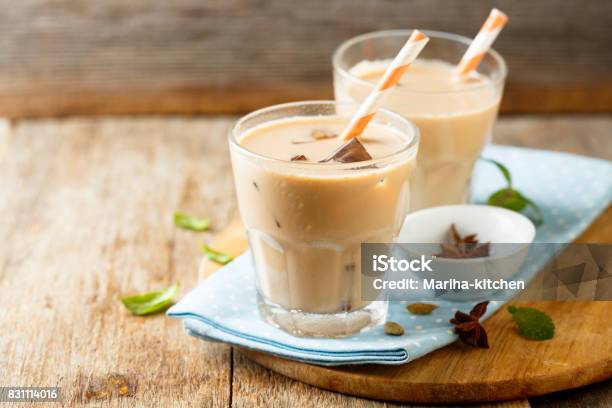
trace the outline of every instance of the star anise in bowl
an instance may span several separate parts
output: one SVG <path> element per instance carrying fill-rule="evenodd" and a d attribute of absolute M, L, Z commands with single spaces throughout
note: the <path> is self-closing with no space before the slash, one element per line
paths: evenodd
<path fill-rule="evenodd" d="M 444 243 L 440 244 L 441 252 L 435 255 L 442 258 L 462 259 L 467 258 L 477 258 L 489 256 L 490 246 L 490 242 L 480 244 L 477 238 L 477 234 L 469 234 L 462 237 L 457 230 L 455 224 L 451 224 L 449 233 L 449 237 Z"/>

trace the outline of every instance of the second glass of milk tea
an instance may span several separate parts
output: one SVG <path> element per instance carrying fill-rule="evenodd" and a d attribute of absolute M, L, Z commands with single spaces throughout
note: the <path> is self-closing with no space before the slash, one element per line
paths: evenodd
<path fill-rule="evenodd" d="M 340 337 L 355 333 L 384 321 L 387 308 L 386 300 L 366 301 L 362 295 L 361 244 L 369 242 L 391 243 L 397 236 L 411 201 L 411 183 L 419 141 L 417 127 L 400 115 L 381 109 L 359 139 L 368 154 L 357 161 L 325 161 L 345 143 L 340 135 L 357 109 L 357 103 L 319 102 L 300 102 L 274 106 L 254 112 L 240 119 L 229 135 L 231 157 L 240 214 L 246 229 L 255 270 L 260 312 L 268 322 L 294 335 L 320 337 Z"/>
<path fill-rule="evenodd" d="M 507 70 L 503 58 L 493 50 L 488 51 L 476 71 L 463 81 L 453 80 L 453 70 L 470 44 L 470 39 L 450 33 L 423 31 L 430 37 L 430 41 L 385 102 L 384 107 L 407 117 L 419 128 L 421 138 L 412 196 L 411 211 L 434 206 L 465 203 L 469 199 L 470 181 L 474 166 L 487 142 L 491 140 L 491 133 L 497 114 Z M 411 34 L 411 30 L 396 30 L 370 33 L 350 39 L 338 48 L 333 57 L 335 98 L 339 101 L 362 102 L 372 90 L 397 52 Z"/>

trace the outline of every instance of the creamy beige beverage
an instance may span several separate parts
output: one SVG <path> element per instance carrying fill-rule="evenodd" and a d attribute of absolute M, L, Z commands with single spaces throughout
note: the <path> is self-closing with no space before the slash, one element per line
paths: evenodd
<path fill-rule="evenodd" d="M 490 139 L 492 127 L 495 122 L 502 90 L 485 76 L 474 74 L 465 81 L 457 82 L 452 77 L 454 66 L 444 61 L 420 59 L 414 63 L 384 104 L 386 108 L 404 115 L 416 124 L 420 131 L 421 137 L 413 197 L 412 210 L 441 205 L 467 202 L 469 191 L 469 184 L 474 165 L 486 143 Z M 357 79 L 353 80 L 338 76 L 334 80 L 336 100 L 361 102 L 365 99 L 388 65 L 390 60 L 363 61 L 353 66 L 348 72 Z"/>
<path fill-rule="evenodd" d="M 291 316 L 278 313 L 273 322 L 295 334 L 328 336 L 345 335 L 371 323 L 372 317 L 366 313 L 341 321 L 339 327 L 304 317 L 308 314 L 347 314 L 366 309 L 369 303 L 361 301 L 360 244 L 366 242 L 391 242 L 398 232 L 409 206 L 411 176 L 416 157 L 415 129 L 410 127 L 402 130 L 379 123 L 372 123 L 360 139 L 373 160 L 352 163 L 318 162 L 329 157 L 343 142 L 339 136 L 349 118 L 330 115 L 290 117 L 266 121 L 239 133 L 235 144 L 231 144 L 232 161 L 241 217 L 246 227 L 257 274 L 258 288 L 264 302 L 285 311 L 295 312 Z M 299 322 L 300 312 L 304 318 Z"/>
<path fill-rule="evenodd" d="M 267 123 L 245 132 L 239 142 L 244 147 L 250 151 L 267 157 L 286 161 L 321 162 L 327 158 L 346 142 L 338 137 L 349 121 L 336 117 L 303 117 L 283 119 Z M 409 142 L 404 135 L 386 126 L 374 124 L 358 139 L 373 159 L 391 155 L 405 147 Z M 303 156 L 297 161 L 296 156 Z"/>

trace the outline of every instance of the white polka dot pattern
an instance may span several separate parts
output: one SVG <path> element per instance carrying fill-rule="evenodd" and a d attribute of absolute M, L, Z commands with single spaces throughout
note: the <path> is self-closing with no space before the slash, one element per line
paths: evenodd
<path fill-rule="evenodd" d="M 439 307 L 427 316 L 411 315 L 405 311 L 405 302 L 390 302 L 389 319 L 404 324 L 406 334 L 398 337 L 385 335 L 381 326 L 345 339 L 311 339 L 294 337 L 265 323 L 259 317 L 250 255 L 240 257 L 202 283 L 168 311 L 169 315 L 185 319 L 184 326 L 189 334 L 210 341 L 222 341 L 276 354 L 288 358 L 324 365 L 356 364 L 363 363 L 401 364 L 419 357 L 457 339 L 448 320 L 456 310 L 469 310 L 473 304 L 444 301 L 438 302 Z M 536 202 L 543 212 L 545 224 L 537 228 L 536 242 L 570 242 L 582 232 L 602 210 L 608 206 L 612 198 L 612 165 L 608 162 L 571 155 L 517 148 L 490 146 L 482 155 L 505 163 L 512 173 L 515 187 Z M 504 180 L 497 170 L 489 164 L 481 162 L 477 166 L 474 178 L 473 201 L 481 204 L 493 192 L 504 186 Z M 485 319 L 504 303 L 493 301 L 489 306 Z"/>

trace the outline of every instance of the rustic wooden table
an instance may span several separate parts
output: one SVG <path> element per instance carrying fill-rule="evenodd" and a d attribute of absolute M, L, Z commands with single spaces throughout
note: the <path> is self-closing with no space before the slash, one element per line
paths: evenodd
<path fill-rule="evenodd" d="M 207 241 L 235 215 L 236 207 L 226 139 L 232 117 L 188 118 L 155 117 L 48 120 L 27 120 L 0 123 L 0 302 L 0 376 L 2 385 L 61 386 L 65 404 L 90 403 L 107 406 L 382 406 L 386 404 L 323 391 L 288 379 L 257 366 L 227 345 L 201 342 L 185 335 L 178 322 L 160 315 L 144 318 L 131 316 L 118 301 L 121 295 L 161 288 L 179 280 L 183 294 L 197 283 L 198 242 Z M 501 118 L 496 130 L 497 143 L 545 148 L 612 159 L 612 116 L 576 116 L 518 117 Z M 487 406 L 610 406 L 612 399 L 609 381 L 575 393 Z M 173 228 L 172 215 L 176 209 L 209 216 L 213 221 L 213 231 L 198 235 Z M 612 241 L 612 222 L 599 227 L 597 238 Z"/>

